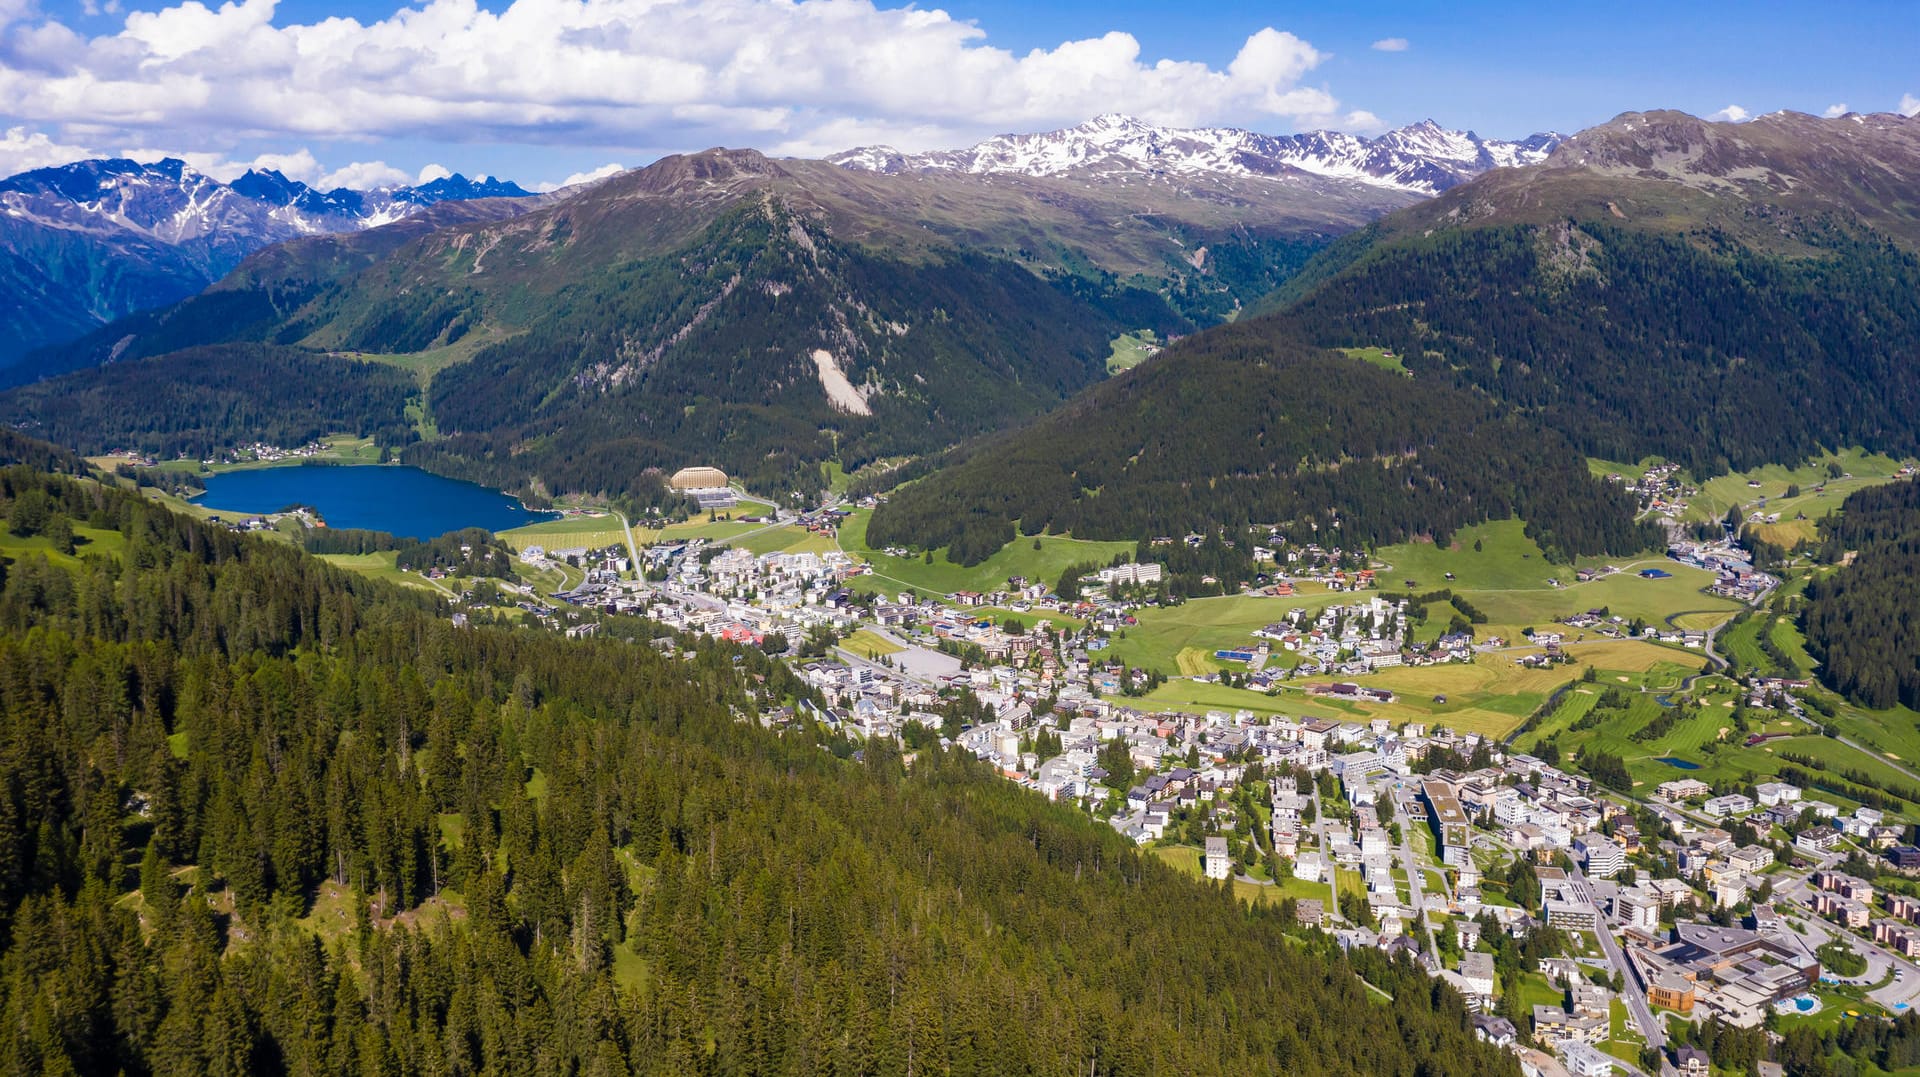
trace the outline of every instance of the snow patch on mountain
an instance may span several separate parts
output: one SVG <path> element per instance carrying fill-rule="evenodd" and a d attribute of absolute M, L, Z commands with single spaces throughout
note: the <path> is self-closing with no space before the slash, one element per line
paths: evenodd
<path fill-rule="evenodd" d="M 1433 195 L 1491 169 L 1529 165 L 1545 159 L 1563 137 L 1549 132 L 1516 141 L 1484 139 L 1474 133 L 1450 130 L 1428 120 L 1371 138 L 1331 130 L 1272 136 L 1234 128 L 1183 129 L 1159 126 L 1111 113 L 1069 129 L 1035 134 L 997 136 L 964 150 L 909 154 L 884 146 L 859 147 L 827 158 L 844 168 L 890 174 L 951 171 L 978 174 L 1006 173 L 1037 177 L 1073 176 L 1094 179 L 1123 179 L 1130 176 L 1225 176 L 1282 180 L 1303 174 L 1354 181 L 1404 192 Z"/>
<path fill-rule="evenodd" d="M 25 172 L 0 181 L 0 212 L 48 227 L 104 235 L 124 233 L 171 246 L 199 243 L 251 250 L 302 235 L 359 231 L 391 223 L 441 201 L 487 197 L 521 197 L 530 194 L 514 184 L 484 176 L 474 181 L 455 174 L 415 187 L 404 186 L 364 191 L 343 188 L 324 192 L 271 170 L 249 171 L 228 185 L 198 172 L 180 160 L 170 158 L 147 164 L 125 159 L 90 160 Z"/>

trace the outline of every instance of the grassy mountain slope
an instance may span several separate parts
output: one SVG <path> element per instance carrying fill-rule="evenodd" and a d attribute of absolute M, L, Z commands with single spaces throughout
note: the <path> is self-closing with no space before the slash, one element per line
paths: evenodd
<path fill-rule="evenodd" d="M 354 578 L 288 546 L 176 516 L 131 494 L 16 467 L 1 470 L 0 712 L 0 1067 L 11 1073 L 934 1073 L 1503 1075 L 1518 1072 L 1513 1057 L 1474 1040 L 1462 999 L 1411 962 L 1294 928 L 1283 905 L 1246 905 L 1141 853 L 1107 826 L 1010 784 L 965 755 L 926 749 L 909 765 L 878 744 L 859 762 L 803 730 L 780 736 L 744 719 L 805 687 L 759 652 L 700 642 L 685 661 L 641 644 L 647 625 L 615 622 L 601 639 L 448 623 L 433 597 Z M 46 557 L 41 529 L 77 537 L 81 556 Z"/>

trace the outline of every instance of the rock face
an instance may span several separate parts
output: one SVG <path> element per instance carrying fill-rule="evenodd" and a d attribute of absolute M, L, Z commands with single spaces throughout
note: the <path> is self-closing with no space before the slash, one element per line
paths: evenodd
<path fill-rule="evenodd" d="M 1519 141 L 1488 140 L 1473 133 L 1447 130 L 1429 119 L 1373 138 L 1332 131 L 1273 136 L 1232 128 L 1181 129 L 1158 126 L 1113 113 L 1069 129 L 1036 134 L 998 136 L 964 150 L 906 154 L 884 146 L 858 148 L 827 158 L 841 167 L 892 174 L 947 171 L 983 174 L 1119 179 L 1140 175 L 1204 178 L 1265 178 L 1279 180 L 1307 175 L 1347 180 L 1414 194 L 1434 195 L 1494 168 L 1540 163 L 1563 139 L 1559 134 L 1541 133 Z"/>

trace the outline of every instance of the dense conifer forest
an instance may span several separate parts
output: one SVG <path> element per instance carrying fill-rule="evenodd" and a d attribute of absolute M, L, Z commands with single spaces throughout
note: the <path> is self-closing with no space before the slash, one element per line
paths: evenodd
<path fill-rule="evenodd" d="M 200 459 L 227 448 L 259 441 L 278 446 L 297 446 L 337 432 L 374 437 L 384 445 L 402 445 L 415 436 L 404 409 L 417 390 L 411 374 L 396 367 L 323 356 L 289 348 L 262 345 L 234 344 L 193 348 L 152 359 L 113 364 L 14 389 L 0 399 L 0 419 L 33 435 L 91 454 L 127 448 L 165 458 L 183 453 Z"/>
<path fill-rule="evenodd" d="M 1472 1039 L 1461 997 L 1405 961 L 1371 951 L 1345 956 L 1326 937 L 1299 931 L 1285 906 L 1250 907 L 1144 856 L 1107 827 L 1000 780 L 966 756 L 925 749 L 909 761 L 877 745 L 855 762 L 843 743 L 761 730 L 756 714 L 805 690 L 758 651 L 684 640 L 685 659 L 619 638 L 569 640 L 530 629 L 453 628 L 435 598 L 348 576 L 289 545 L 189 520 L 123 491 L 19 466 L 0 472 L 0 507 L 17 542 L 0 586 L 0 1071 L 99 1074 L 1157 1073 L 1482 1075 L 1516 1072 L 1512 1058 Z M 51 561 L 18 539 L 65 521 L 76 555 Z"/>
<path fill-rule="evenodd" d="M 1590 219 L 1549 225 L 1492 225 L 1380 240 L 1378 229 L 1345 238 L 1288 286 L 1306 295 L 1287 309 L 1311 340 L 1329 346 L 1382 346 L 1399 354 L 1423 383 L 1471 386 L 1565 434 L 1579 451 L 1608 460 L 1637 460 L 1656 453 L 1704 475 L 1803 458 L 1832 446 L 1857 445 L 1900 455 L 1920 449 L 1920 387 L 1910 375 L 1920 344 L 1920 256 L 1871 232 L 1826 220 L 1782 220 L 1780 227 L 1811 248 L 1803 258 L 1758 251 L 1712 229 L 1679 236 Z"/>
<path fill-rule="evenodd" d="M 1920 556 L 1920 482 L 1910 480 L 1861 490 L 1847 497 L 1840 513 L 1822 522 L 1823 543 L 1830 560 L 1840 560 L 1851 551 L 1853 559 L 1831 575 L 1814 577 L 1808 584 L 1802 623 L 1811 653 L 1820 661 L 1820 677 L 1831 687 L 1866 707 L 1885 708 L 1898 704 L 1920 709 Z"/>
<path fill-rule="evenodd" d="M 1365 548 L 1424 534 L 1444 543 L 1462 525 L 1519 516 L 1542 547 L 1557 557 L 1643 549 L 1658 536 L 1632 521 L 1632 505 L 1620 492 L 1590 475 L 1579 456 L 1559 434 L 1503 412 L 1477 394 L 1421 383 L 1371 364 L 1300 344 L 1282 319 L 1266 318 L 1219 328 L 1191 339 L 1024 429 L 961 450 L 928 478 L 900 487 L 871 519 L 869 542 L 931 548 L 946 546 L 959 564 L 978 563 L 1015 536 L 1049 531 L 1096 539 L 1137 539 L 1277 524 L 1296 541 Z"/>

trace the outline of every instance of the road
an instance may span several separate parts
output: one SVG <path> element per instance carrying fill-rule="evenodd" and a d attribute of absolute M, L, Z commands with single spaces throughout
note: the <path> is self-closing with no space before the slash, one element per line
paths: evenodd
<path fill-rule="evenodd" d="M 1330 923 L 1344 920 L 1340 908 L 1338 888 L 1338 874 L 1333 857 L 1332 848 L 1327 837 L 1327 818 L 1322 806 L 1318 784 L 1310 781 L 1315 818 L 1315 832 L 1319 842 L 1320 853 L 1327 872 L 1326 882 L 1329 887 L 1329 898 L 1325 912 Z"/>
<path fill-rule="evenodd" d="M 1656 1018 L 1647 1000 L 1646 985 L 1641 981 L 1614 937 L 1608 918 L 1595 902 L 1591 885 L 1579 868 L 1575 866 L 1569 876 L 1578 897 L 1595 908 L 1600 919 L 1599 928 L 1595 933 L 1610 963 L 1621 978 L 1623 989 L 1619 994 L 1627 1005 L 1636 1026 L 1649 1045 L 1657 1048 L 1664 1046 L 1666 1039 L 1665 1027 Z"/>
<path fill-rule="evenodd" d="M 1414 797 L 1410 792 L 1396 788 L 1388 793 L 1397 805 L 1401 832 L 1400 853 L 1403 867 L 1408 879 L 1411 908 L 1425 938 L 1424 960 L 1430 970 L 1436 972 L 1440 971 L 1441 965 L 1431 923 L 1425 913 L 1423 887 L 1424 873 L 1416 858 L 1411 841 L 1411 828 L 1421 824 L 1410 803 Z"/>

